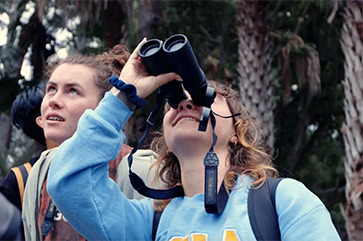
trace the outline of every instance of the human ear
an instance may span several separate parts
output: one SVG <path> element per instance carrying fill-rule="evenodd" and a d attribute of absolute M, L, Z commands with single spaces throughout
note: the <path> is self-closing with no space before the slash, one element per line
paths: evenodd
<path fill-rule="evenodd" d="M 238 142 L 238 138 L 236 134 L 235 134 L 230 138 L 229 142 L 232 144 L 236 145 Z"/>
<path fill-rule="evenodd" d="M 36 123 L 39 127 L 43 128 L 42 123 L 42 117 L 40 116 L 38 116 L 35 121 Z"/>

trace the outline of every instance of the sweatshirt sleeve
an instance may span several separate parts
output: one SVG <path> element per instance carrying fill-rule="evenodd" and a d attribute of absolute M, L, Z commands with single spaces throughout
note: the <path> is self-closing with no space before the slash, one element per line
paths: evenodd
<path fill-rule="evenodd" d="M 79 122 L 76 133 L 69 139 L 61 144 L 51 163 L 48 175 L 47 189 L 55 204 L 72 226 L 88 240 L 150 240 L 153 214 L 152 200 L 146 199 L 139 201 L 129 201 L 122 193 L 115 182 L 108 176 L 108 162 L 116 157 L 125 137 L 121 129 L 132 113 L 127 106 L 116 97 L 108 92 L 105 97 L 94 111 L 88 110 L 84 113 Z"/>
<path fill-rule="evenodd" d="M 279 184 L 276 191 L 276 208 L 279 218 L 279 223 L 282 240 L 297 240 L 312 241 L 319 240 L 326 241 L 341 240 L 338 233 L 335 228 L 329 212 L 319 198 L 309 190 L 300 182 L 289 178 L 285 178 Z"/>

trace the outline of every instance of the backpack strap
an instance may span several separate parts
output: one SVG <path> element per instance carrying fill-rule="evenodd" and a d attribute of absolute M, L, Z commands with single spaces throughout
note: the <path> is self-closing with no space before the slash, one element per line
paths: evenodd
<path fill-rule="evenodd" d="M 248 196 L 248 212 L 251 225 L 255 236 L 257 240 L 281 240 L 279 227 L 278 218 L 276 211 L 275 200 L 275 194 L 278 183 L 283 179 L 281 178 L 268 178 L 262 186 L 258 188 L 250 188 Z"/>
<path fill-rule="evenodd" d="M 11 168 L 11 171 L 15 174 L 19 190 L 20 200 L 21 206 L 23 205 L 23 201 L 25 188 L 25 185 L 27 181 L 28 176 L 32 167 L 30 163 L 28 162 L 18 167 L 15 167 Z"/>

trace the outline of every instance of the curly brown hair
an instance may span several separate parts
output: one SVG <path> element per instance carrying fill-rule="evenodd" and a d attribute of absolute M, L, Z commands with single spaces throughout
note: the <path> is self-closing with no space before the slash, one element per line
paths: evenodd
<path fill-rule="evenodd" d="M 273 167 L 272 160 L 271 151 L 268 146 L 264 137 L 261 129 L 252 113 L 243 105 L 238 92 L 233 89 L 229 85 L 214 81 L 209 80 L 208 84 L 215 88 L 216 93 L 222 95 L 226 100 L 229 108 L 232 114 L 241 113 L 241 114 L 233 117 L 233 121 L 238 139 L 237 144 L 231 143 L 229 148 L 230 162 L 230 167 L 225 176 L 224 181 L 227 190 L 232 190 L 236 183 L 237 176 L 243 174 L 250 176 L 254 179 L 253 185 L 259 186 L 263 184 L 267 177 L 278 177 L 278 171 Z M 154 133 L 154 137 L 151 148 L 159 154 L 159 159 L 152 165 L 157 169 L 159 178 L 170 188 L 176 185 L 182 185 L 179 161 L 174 154 L 169 152 L 162 131 Z M 167 204 L 171 200 L 163 200 L 154 202 L 155 209 L 160 212 Z"/>
<path fill-rule="evenodd" d="M 104 94 L 112 88 L 112 85 L 108 82 L 109 77 L 114 76 L 119 76 L 129 57 L 130 53 L 127 47 L 122 44 L 118 44 L 112 48 L 112 49 L 97 55 L 95 54 L 81 55 L 83 54 L 75 54 L 71 55 L 66 58 L 59 61 L 55 63 L 48 65 L 45 72 L 46 79 L 49 79 L 57 67 L 63 64 L 82 65 L 90 68 L 95 70 L 94 82 L 100 91 L 100 97 L 102 98 Z"/>

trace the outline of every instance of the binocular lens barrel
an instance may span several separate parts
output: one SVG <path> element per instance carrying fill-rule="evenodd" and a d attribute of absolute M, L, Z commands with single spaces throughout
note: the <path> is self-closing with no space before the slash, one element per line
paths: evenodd
<path fill-rule="evenodd" d="M 161 41 L 156 39 L 151 39 L 153 40 L 149 40 L 141 46 L 140 51 L 139 49 L 139 54 L 143 56 L 143 57 L 147 57 L 152 55 L 159 51 L 162 47 L 162 43 Z"/>
<path fill-rule="evenodd" d="M 156 76 L 163 73 L 173 72 L 173 68 L 169 65 L 165 58 L 164 53 L 162 47 L 162 41 L 155 39 L 153 39 L 148 41 L 142 45 L 139 51 L 139 55 L 143 62 L 150 75 Z M 187 98 L 180 82 L 176 80 L 174 80 L 164 85 L 159 88 L 161 92 L 171 107 L 176 109 L 181 101 Z"/>
<path fill-rule="evenodd" d="M 156 45 L 152 46 L 149 46 L 149 48 L 146 48 L 144 52 L 145 56 L 149 56 L 154 54 L 159 50 Z"/>
<path fill-rule="evenodd" d="M 205 95 L 207 87 L 207 84 L 205 76 L 198 63 L 190 44 L 186 36 L 181 34 L 176 34 L 167 39 L 163 45 L 163 49 L 167 60 L 173 68 L 174 72 L 178 73 L 182 77 L 183 81 L 184 88 L 188 91 L 196 105 L 203 106 L 205 103 Z"/>
<path fill-rule="evenodd" d="M 175 52 L 182 48 L 186 43 L 188 40 L 182 35 L 175 35 L 171 37 L 165 42 L 165 43 L 163 47 L 165 52 Z"/>
<path fill-rule="evenodd" d="M 156 76 L 163 73 L 174 72 L 180 75 L 183 80 L 184 88 L 188 91 L 196 105 L 202 106 L 206 106 L 206 98 L 205 98 L 207 87 L 208 87 L 205 76 L 199 65 L 188 40 L 186 36 L 181 34 L 176 34 L 167 39 L 164 44 L 159 39 L 151 39 L 142 45 L 139 51 L 139 55 L 150 75 Z M 162 92 L 172 108 L 177 108 L 180 102 L 187 98 L 180 82 L 174 80 L 160 87 L 160 91 Z"/>
<path fill-rule="evenodd" d="M 151 39 L 142 45 L 139 51 L 139 55 L 141 58 L 150 75 L 154 75 L 155 76 L 166 72 L 162 72 L 165 68 L 163 52 L 162 47 L 162 42 L 159 40 L 155 39 Z"/>

